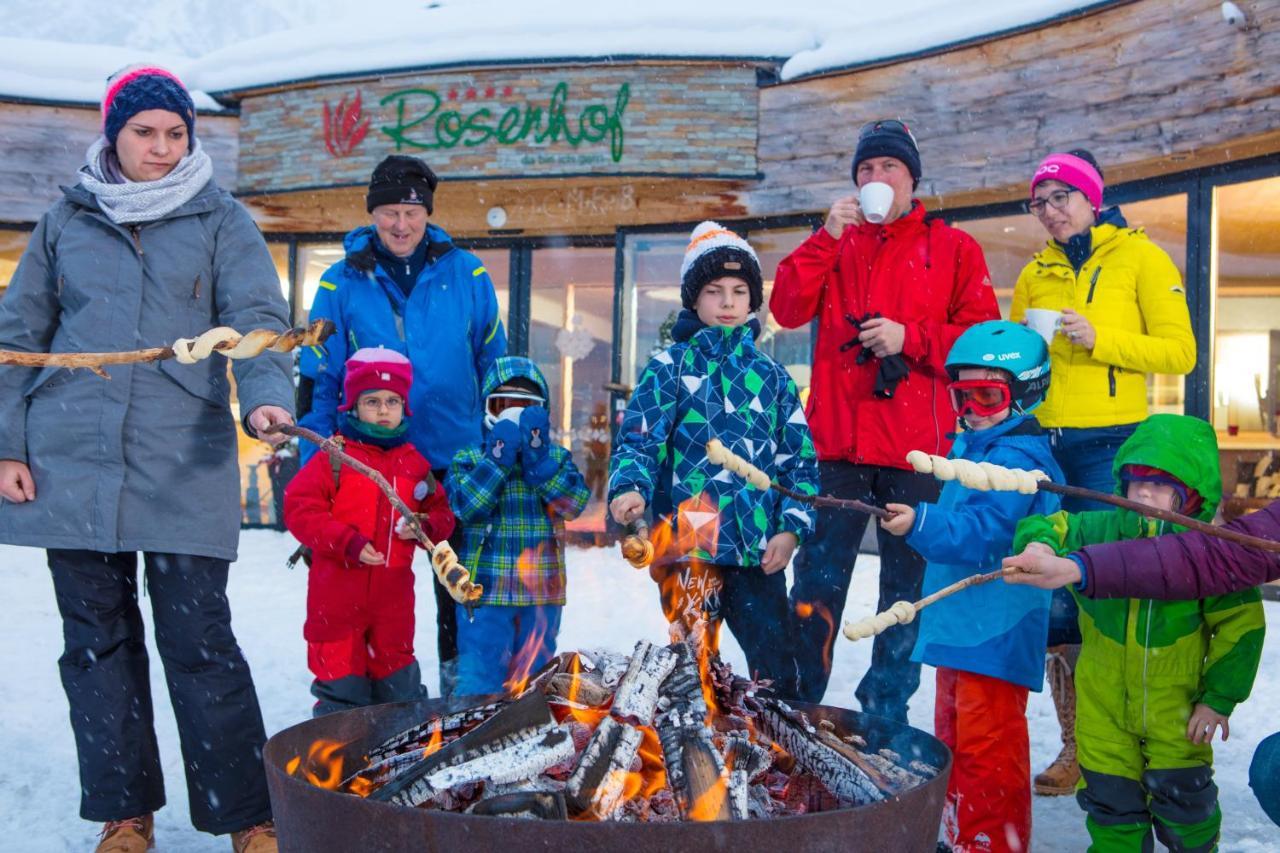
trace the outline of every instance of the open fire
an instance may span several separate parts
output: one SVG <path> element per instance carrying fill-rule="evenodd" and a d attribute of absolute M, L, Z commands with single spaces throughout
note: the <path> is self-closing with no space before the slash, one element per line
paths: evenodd
<path fill-rule="evenodd" d="M 451 713 L 436 714 L 370 747 L 356 766 L 345 766 L 343 742 L 319 739 L 283 765 L 286 773 L 314 786 L 373 801 L 438 811 L 551 820 L 640 823 L 727 821 L 800 815 L 855 807 L 889 800 L 938 776 L 940 768 L 884 748 L 876 749 L 825 719 L 814 724 L 806 714 L 771 696 L 766 686 L 735 675 L 717 656 L 705 623 L 698 623 L 688 635 L 664 647 L 641 640 L 629 657 L 602 651 L 564 652 L 505 697 Z"/>

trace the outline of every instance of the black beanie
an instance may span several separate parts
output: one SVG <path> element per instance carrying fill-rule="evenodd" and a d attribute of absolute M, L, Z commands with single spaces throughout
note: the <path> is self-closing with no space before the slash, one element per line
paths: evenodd
<path fill-rule="evenodd" d="M 917 187 L 922 174 L 920 155 L 914 138 L 904 122 L 896 120 L 880 120 L 865 125 L 860 133 L 853 161 L 852 170 L 853 182 L 857 185 L 857 172 L 859 164 L 864 161 L 876 157 L 894 157 L 905 164 L 913 178 L 913 190 Z"/>
<path fill-rule="evenodd" d="M 367 212 L 371 212 L 380 205 L 393 204 L 416 204 L 425 206 L 429 215 L 433 213 L 433 194 L 440 180 L 426 163 L 419 158 L 403 155 L 390 155 L 378 164 L 373 171 L 366 199 Z"/>
<path fill-rule="evenodd" d="M 694 229 L 681 268 L 681 296 L 683 306 L 692 311 L 703 285 L 720 277 L 735 277 L 747 283 L 749 291 L 749 311 L 756 312 L 763 304 L 763 281 L 757 255 L 747 241 L 737 234 L 712 221 L 705 221 Z"/>

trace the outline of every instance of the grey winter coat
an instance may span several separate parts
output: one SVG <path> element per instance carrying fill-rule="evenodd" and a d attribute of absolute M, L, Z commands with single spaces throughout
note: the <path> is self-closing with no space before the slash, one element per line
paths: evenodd
<path fill-rule="evenodd" d="M 87 370 L 0 366 L 0 458 L 27 462 L 36 488 L 36 499 L 19 505 L 0 500 L 0 541 L 12 544 L 106 552 L 153 551 L 236 559 L 240 518 L 236 425 L 231 415 L 226 360 L 216 356 L 189 366 L 168 361 L 106 367 L 109 381 Z M 255 223 L 241 205 L 211 180 L 195 197 L 165 217 L 131 227 L 113 224 L 100 210 L 94 196 L 79 186 L 63 189 L 65 196 L 40 219 L 0 306 L 0 348 L 36 352 L 105 352 L 165 345 L 222 324 L 239 330 L 288 328 L 288 312 L 271 257 Z M 289 355 L 269 354 L 233 363 L 240 410 L 245 417 L 260 405 L 294 408 Z"/>

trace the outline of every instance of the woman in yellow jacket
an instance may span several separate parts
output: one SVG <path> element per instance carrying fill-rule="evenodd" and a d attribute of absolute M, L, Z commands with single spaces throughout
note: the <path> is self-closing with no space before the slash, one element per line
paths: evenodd
<path fill-rule="evenodd" d="M 1147 373 L 1186 374 L 1195 366 L 1196 350 L 1181 275 L 1169 256 L 1139 229 L 1129 228 L 1117 207 L 1102 209 L 1103 176 L 1089 151 L 1051 154 L 1042 161 L 1032 179 L 1029 208 L 1052 238 L 1023 270 L 1015 286 L 1011 320 L 1024 322 L 1029 308 L 1061 312 L 1061 323 L 1050 342 L 1051 380 L 1047 398 L 1035 414 L 1050 433 L 1053 453 L 1070 484 L 1107 492 L 1114 491 L 1112 464 L 1118 449 L 1147 415 Z M 1050 621 L 1048 677 L 1063 731 L 1063 750 L 1050 767 L 1035 778 L 1035 792 L 1046 795 L 1072 794 L 1080 773 L 1075 759 L 1073 670 L 1080 642 L 1076 603 L 1061 589 L 1055 593 Z M 1108 508 L 1103 505 L 1066 498 L 1062 509 L 1072 512 Z"/>

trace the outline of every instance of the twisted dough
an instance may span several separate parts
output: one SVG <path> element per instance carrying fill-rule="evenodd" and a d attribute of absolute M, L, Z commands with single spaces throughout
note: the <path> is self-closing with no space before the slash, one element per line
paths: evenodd
<path fill-rule="evenodd" d="M 625 560 L 635 568 L 639 569 L 648 567 L 653 561 L 655 553 L 654 546 L 650 540 L 640 535 L 630 535 L 621 540 L 621 552 Z"/>
<path fill-rule="evenodd" d="M 712 464 L 718 465 L 745 479 L 753 486 L 763 491 L 769 490 L 771 486 L 770 478 L 762 471 L 745 460 L 728 450 L 719 439 L 712 439 L 706 443 L 707 460 Z"/>
<path fill-rule="evenodd" d="M 914 603 L 903 600 L 894 603 L 888 610 L 854 622 L 845 622 L 843 632 L 846 638 L 852 641 L 870 638 L 883 632 L 894 625 L 907 624 L 914 620 L 917 612 Z"/>
<path fill-rule="evenodd" d="M 977 463 L 962 459 L 950 459 L 914 450 L 907 454 L 906 459 L 918 473 L 932 474 L 942 481 L 957 480 L 963 487 L 983 491 L 1016 491 L 1022 494 L 1033 494 L 1037 491 L 1039 481 L 1049 481 L 1048 475 L 1038 469 L 1030 471 L 1000 466 L 985 462 Z"/>
<path fill-rule="evenodd" d="M 455 601 L 461 604 L 473 603 L 479 599 L 483 592 L 483 586 L 472 583 L 469 571 L 459 563 L 457 556 L 447 541 L 437 542 L 431 552 L 431 560 L 436 576 Z"/>
<path fill-rule="evenodd" d="M 228 358 L 239 359 L 256 357 L 268 349 L 277 352 L 288 352 L 299 346 L 318 345 L 328 335 L 322 320 L 303 328 L 296 328 L 280 333 L 265 329 L 256 329 L 242 335 L 231 327 L 215 327 L 194 338 L 178 338 L 171 346 L 176 360 L 183 364 L 192 364 L 209 357 L 215 350 Z"/>

